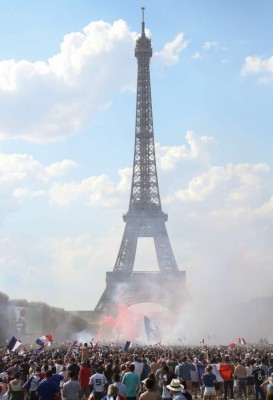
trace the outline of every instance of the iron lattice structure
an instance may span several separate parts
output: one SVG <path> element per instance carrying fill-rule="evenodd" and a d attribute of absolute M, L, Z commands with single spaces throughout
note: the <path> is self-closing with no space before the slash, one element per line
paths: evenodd
<path fill-rule="evenodd" d="M 151 40 L 145 35 L 144 8 L 142 8 L 143 15 L 141 36 L 136 40 L 135 54 L 138 64 L 135 136 L 133 171 L 129 209 L 123 217 L 124 222 L 126 223 L 122 240 L 113 272 L 108 272 L 106 280 L 107 286 L 95 309 L 98 312 L 106 312 L 112 303 L 123 301 L 129 305 L 142 301 L 159 301 L 165 305 L 169 303 L 167 295 L 165 299 L 156 299 L 153 288 L 146 284 L 144 289 L 140 279 L 147 281 L 148 274 L 133 271 L 138 239 L 140 237 L 153 237 L 160 272 L 150 272 L 149 279 L 153 284 L 162 286 L 168 277 L 175 275 L 180 283 L 185 282 L 185 272 L 179 270 L 171 246 L 165 224 L 168 217 L 162 210 L 160 197 L 156 164 L 154 138 L 150 72 L 150 60 L 152 56 Z M 132 296 L 132 291 L 137 290 L 142 285 L 142 296 Z"/>

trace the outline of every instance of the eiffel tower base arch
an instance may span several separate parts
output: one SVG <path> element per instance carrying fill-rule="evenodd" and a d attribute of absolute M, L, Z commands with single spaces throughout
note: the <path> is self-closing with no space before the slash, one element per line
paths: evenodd
<path fill-rule="evenodd" d="M 119 304 L 124 304 L 129 307 L 135 304 L 153 302 L 177 313 L 182 312 L 184 307 L 187 295 L 186 292 L 186 275 L 185 271 L 166 271 L 136 272 L 130 273 L 123 271 L 106 272 L 106 287 L 94 311 L 99 314 L 104 315 L 110 315 L 114 317 L 117 313 Z"/>

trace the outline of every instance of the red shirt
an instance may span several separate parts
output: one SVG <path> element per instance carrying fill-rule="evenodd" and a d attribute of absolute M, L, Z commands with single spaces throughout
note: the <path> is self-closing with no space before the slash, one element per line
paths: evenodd
<path fill-rule="evenodd" d="M 79 379 L 81 387 L 89 387 L 89 379 L 92 375 L 92 371 L 91 368 L 85 367 L 81 367 L 80 370 L 79 375 Z"/>

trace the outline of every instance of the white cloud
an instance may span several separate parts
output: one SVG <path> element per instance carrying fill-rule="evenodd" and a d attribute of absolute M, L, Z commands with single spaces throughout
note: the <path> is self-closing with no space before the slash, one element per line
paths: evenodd
<path fill-rule="evenodd" d="M 45 166 L 38 161 L 32 156 L 27 154 L 12 154 L 0 153 L 0 184 L 10 184 L 21 181 L 28 180 L 31 178 L 39 181 L 46 182 L 51 178 L 65 175 L 73 169 L 79 166 L 78 164 L 71 160 L 63 160 L 59 162 L 54 163 L 48 166 Z"/>
<path fill-rule="evenodd" d="M 213 137 L 203 136 L 199 136 L 192 131 L 187 131 L 186 136 L 188 147 L 184 145 L 178 146 L 164 146 L 156 145 L 157 163 L 163 171 L 173 170 L 176 166 L 179 161 L 185 159 L 199 159 L 199 161 L 208 161 L 211 156 L 211 145 L 215 143 Z"/>
<path fill-rule="evenodd" d="M 124 21 L 120 20 L 111 24 L 101 21 L 93 22 L 86 26 L 82 32 L 74 32 L 65 36 L 60 48 L 60 52 L 46 61 L 32 62 L 24 61 L 4 60 L 0 62 L 0 139 L 21 139 L 36 142 L 45 142 L 61 140 L 77 132 L 89 122 L 98 110 L 102 110 L 109 106 L 113 94 L 117 91 L 134 87 L 136 66 L 134 58 L 130 57 L 132 53 L 136 34 L 131 32 Z"/>
<path fill-rule="evenodd" d="M 202 202 L 214 195 L 221 200 L 221 204 L 229 205 L 233 208 L 236 202 L 239 203 L 239 208 L 243 203 L 245 208 L 249 201 L 252 207 L 254 202 L 257 198 L 257 194 L 259 195 L 265 174 L 269 173 L 269 167 L 265 164 L 258 164 L 254 165 L 250 164 L 242 164 L 234 165 L 230 164 L 226 166 L 210 166 L 208 170 L 199 175 L 194 177 L 189 183 L 187 189 L 181 189 L 175 193 L 175 198 L 182 201 L 197 202 Z"/>
<path fill-rule="evenodd" d="M 119 203 L 119 196 L 125 192 L 129 191 L 131 174 L 131 170 L 129 169 L 122 169 L 118 171 L 120 177 L 120 181 L 116 183 L 111 180 L 108 176 L 104 175 L 96 176 L 92 176 L 84 179 L 80 182 L 62 183 L 54 183 L 49 190 L 49 199 L 52 204 L 63 205 L 68 205 L 75 202 L 79 204 L 97 205 L 103 207 L 112 207 Z"/>
<path fill-rule="evenodd" d="M 115 194 L 115 188 L 113 182 L 105 175 L 100 175 L 102 176 L 91 177 L 84 179 L 79 183 L 54 183 L 50 189 L 49 196 L 52 204 L 66 205 L 76 201 L 86 203 L 92 205 L 111 206 L 115 202 L 115 198 L 110 195 Z"/>
<path fill-rule="evenodd" d="M 245 76 L 253 74 L 260 75 L 259 83 L 272 83 L 273 81 L 273 56 L 269 58 L 264 58 L 257 56 L 250 56 L 246 57 L 245 62 L 241 70 L 241 76 Z"/>
<path fill-rule="evenodd" d="M 201 56 L 200 51 L 199 53 L 198 51 L 194 53 L 192 57 L 193 60 L 200 60 L 201 58 Z"/>
<path fill-rule="evenodd" d="M 78 132 L 90 123 L 97 112 L 108 108 L 115 93 L 122 90 L 133 90 L 135 86 L 136 62 L 132 56 L 137 34 L 131 31 L 123 20 L 118 20 L 112 24 L 101 21 L 92 22 L 80 32 L 75 32 L 65 35 L 60 47 L 60 51 L 45 61 L 30 62 L 26 60 L 0 60 L 0 140 L 12 139 L 43 143 L 62 140 Z M 187 47 L 188 43 L 184 38 L 183 33 L 179 33 L 172 42 L 166 44 L 162 50 L 155 53 L 155 57 L 168 66 L 175 64 L 178 60 L 181 52 Z"/>
<path fill-rule="evenodd" d="M 15 181 L 22 181 L 32 175 L 34 177 L 40 180 L 44 180 L 47 178 L 46 175 L 45 170 L 41 164 L 31 156 L 26 154 L 10 154 L 0 153 L 0 183 L 11 183 Z"/>
<path fill-rule="evenodd" d="M 44 190 L 32 190 L 28 188 L 24 187 L 20 188 L 18 188 L 14 190 L 12 194 L 13 196 L 13 197 L 17 198 L 32 197 L 44 196 L 48 193 Z"/>
<path fill-rule="evenodd" d="M 254 211 L 254 216 L 258 218 L 265 219 L 273 219 L 273 196 L 271 196 L 269 200 L 264 202 L 261 206 L 256 208 Z"/>
<path fill-rule="evenodd" d="M 219 44 L 215 41 L 207 41 L 203 44 L 202 49 L 205 50 L 206 50 L 206 51 L 216 47 Z"/>
<path fill-rule="evenodd" d="M 75 162 L 71 160 L 63 160 L 59 162 L 56 162 L 50 165 L 45 169 L 48 176 L 51 177 L 60 177 L 65 175 L 73 169 L 79 167 L 79 165 Z"/>
<path fill-rule="evenodd" d="M 188 47 L 189 41 L 185 40 L 184 35 L 183 33 L 179 33 L 172 42 L 166 43 L 165 45 L 161 51 L 155 53 L 155 58 L 161 61 L 164 65 L 169 66 L 176 64 L 179 60 L 180 53 Z"/>

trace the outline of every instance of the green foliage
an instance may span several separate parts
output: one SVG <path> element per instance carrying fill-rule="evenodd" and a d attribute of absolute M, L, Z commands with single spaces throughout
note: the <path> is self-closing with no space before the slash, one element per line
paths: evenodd
<path fill-rule="evenodd" d="M 0 309 L 2 305 L 2 313 L 4 312 L 2 319 L 7 313 L 3 311 L 9 306 L 30 308 L 35 307 L 42 309 L 40 314 L 42 319 L 43 332 L 37 332 L 37 335 L 51 333 L 56 340 L 57 340 L 69 337 L 74 333 L 87 329 L 88 324 L 86 320 L 70 312 L 66 311 L 62 308 L 52 307 L 42 302 L 29 302 L 25 299 L 16 299 L 10 300 L 8 296 L 0 291 Z M 2 332 L 2 335 L 0 331 L 0 336 L 6 335 L 6 333 Z"/>
<path fill-rule="evenodd" d="M 4 293 L 0 291 L 0 305 L 3 306 L 7 306 L 9 303 L 9 297 Z"/>

